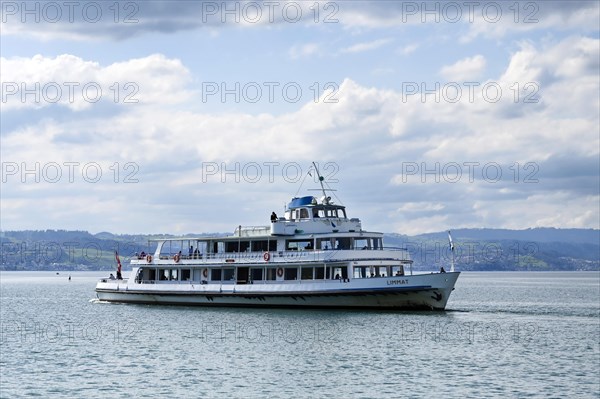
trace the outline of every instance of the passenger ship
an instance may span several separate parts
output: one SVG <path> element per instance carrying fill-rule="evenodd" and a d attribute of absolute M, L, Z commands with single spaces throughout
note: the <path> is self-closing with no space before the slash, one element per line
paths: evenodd
<path fill-rule="evenodd" d="M 282 218 L 272 214 L 270 225 L 257 227 L 238 227 L 232 236 L 221 237 L 173 238 L 154 240 L 156 247 L 153 253 L 136 255 L 131 259 L 132 271 L 129 279 L 101 279 L 96 286 L 97 297 L 102 301 L 131 303 L 216 306 L 413 309 L 444 310 L 460 273 L 453 270 L 414 274 L 407 249 L 384 247 L 383 233 L 363 231 L 360 219 L 348 217 L 344 206 L 332 202 L 323 186 L 323 178 L 319 176 L 323 195 L 319 200 L 312 195 L 292 199 Z"/>

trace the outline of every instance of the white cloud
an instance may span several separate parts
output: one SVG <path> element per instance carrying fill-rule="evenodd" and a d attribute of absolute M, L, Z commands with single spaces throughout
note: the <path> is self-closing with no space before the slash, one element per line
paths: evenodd
<path fill-rule="evenodd" d="M 291 112 L 281 115 L 234 112 L 215 114 L 164 107 L 159 98 L 109 115 L 92 114 L 74 118 L 38 118 L 35 110 L 16 127 L 2 132 L 2 161 L 30 165 L 58 162 L 98 163 L 105 179 L 97 183 L 83 182 L 80 171 L 75 183 L 21 182 L 21 175 L 10 176 L 2 191 L 3 228 L 22 228 L 24 219 L 43 228 L 73 228 L 86 221 L 85 229 L 123 232 L 230 231 L 237 223 L 252 224 L 262 223 L 256 212 L 278 210 L 298 189 L 299 182 L 283 179 L 281 166 L 296 161 L 306 170 L 312 160 L 335 162 L 339 167 L 337 190 L 353 217 L 361 217 L 367 229 L 411 233 L 460 227 L 502 227 L 521 228 L 539 225 L 597 227 L 599 195 L 588 192 L 597 184 L 598 172 L 574 169 L 558 179 L 548 169 L 564 170 L 565 160 L 598 157 L 600 148 L 597 94 L 600 90 L 596 66 L 598 39 L 573 36 L 551 46 L 524 44 L 511 57 L 506 70 L 495 80 L 504 93 L 498 102 L 485 101 L 479 88 L 472 102 L 465 93 L 456 103 L 430 96 L 424 101 L 417 95 L 407 97 L 397 91 L 368 87 L 350 79 L 344 80 L 336 94 L 338 103 L 308 102 Z M 133 73 L 157 80 L 153 93 L 168 95 L 170 84 L 183 84 L 174 75 L 187 69 L 179 62 L 160 56 L 103 66 L 79 59 L 62 59 L 60 65 L 81 71 L 81 76 L 129 77 Z M 56 59 L 34 58 L 19 62 L 29 79 L 65 77 L 51 67 Z M 239 174 L 247 163 L 279 162 L 272 181 L 265 176 L 253 183 Z M 516 101 L 511 86 L 534 81 L 540 83 L 539 104 Z M 224 163 L 234 173 L 203 176 L 205 162 Z M 138 184 L 123 184 L 128 161 L 138 166 Z M 485 165 L 496 163 L 504 174 L 497 183 L 482 173 Z M 453 175 L 444 173 L 444 166 L 453 162 L 463 166 L 460 181 L 452 182 Z M 522 181 L 532 171 L 524 166 L 529 162 L 538 167 L 533 184 Z M 477 162 L 475 181 L 470 181 L 465 162 Z M 419 168 L 419 173 L 407 176 L 401 173 L 408 163 Z M 121 174 L 116 184 L 111 166 L 118 161 Z M 423 169 L 435 169 L 439 163 L 437 177 L 421 173 Z M 16 110 L 3 110 L 3 118 Z M 515 182 L 515 166 L 520 173 Z"/>
<path fill-rule="evenodd" d="M 349 47 L 345 48 L 340 51 L 342 53 L 358 53 L 373 50 L 381 47 L 391 42 L 393 39 L 386 38 L 384 39 L 379 39 L 372 41 L 368 42 L 358 43 Z"/>
<path fill-rule="evenodd" d="M 460 60 L 453 64 L 442 67 L 440 73 L 446 80 L 458 82 L 471 81 L 477 81 L 482 75 L 486 66 L 486 59 L 481 55 L 475 55 L 477 56 L 470 57 Z"/>
<path fill-rule="evenodd" d="M 165 104 L 173 104 L 186 101 L 191 94 L 186 87 L 190 78 L 189 71 L 176 59 L 167 59 L 164 55 L 156 54 L 145 57 L 112 64 L 107 66 L 101 66 L 98 62 L 88 61 L 70 54 L 65 54 L 54 57 L 41 56 L 1 58 L 2 68 L 1 80 L 3 95 L 2 101 L 4 110 L 27 108 L 43 108 L 55 105 L 61 105 L 73 110 L 82 110 L 89 109 L 98 103 L 128 105 L 141 103 L 146 104 L 158 103 Z"/>
<path fill-rule="evenodd" d="M 419 47 L 419 44 L 415 43 L 414 43 L 404 46 L 401 50 L 400 48 L 400 53 L 403 55 L 409 55 L 416 51 Z"/>
<path fill-rule="evenodd" d="M 316 43 L 309 43 L 301 45 L 295 45 L 291 47 L 288 53 L 291 59 L 296 59 L 312 56 L 313 55 L 318 54 L 319 50 L 319 45 Z"/>
<path fill-rule="evenodd" d="M 517 8 L 514 3 L 504 2 L 493 3 L 499 6 L 500 14 L 494 10 L 497 6 L 491 8 L 494 14 L 482 12 L 483 8 L 474 14 L 476 18 L 470 24 L 468 32 L 460 38 L 460 42 L 469 43 L 481 36 L 491 38 L 501 38 L 516 32 L 521 33 L 546 30 L 552 28 L 567 31 L 574 30 L 592 32 L 597 31 L 600 17 L 600 6 L 599 2 L 583 1 L 577 1 L 561 2 L 548 1 L 544 2 L 517 3 Z"/>

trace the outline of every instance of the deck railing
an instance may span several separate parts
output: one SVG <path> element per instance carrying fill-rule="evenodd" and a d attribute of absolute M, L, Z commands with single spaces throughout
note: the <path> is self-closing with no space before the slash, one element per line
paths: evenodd
<path fill-rule="evenodd" d="M 410 257 L 406 248 L 392 247 L 385 247 L 375 250 L 368 250 L 368 248 L 334 249 L 327 249 L 313 250 L 309 249 L 301 250 L 275 251 L 256 251 L 211 253 L 184 255 L 176 256 L 179 254 L 161 254 L 158 259 L 161 264 L 199 264 L 221 262 L 228 263 L 229 260 L 232 263 L 281 262 L 330 261 L 336 260 L 341 261 L 368 259 L 394 259 L 410 261 Z M 148 263 L 146 258 L 133 256 L 133 260 L 137 260 L 136 264 L 144 264 Z M 150 263 L 156 263 L 155 259 Z M 387 252 L 390 256 L 385 256 Z"/>

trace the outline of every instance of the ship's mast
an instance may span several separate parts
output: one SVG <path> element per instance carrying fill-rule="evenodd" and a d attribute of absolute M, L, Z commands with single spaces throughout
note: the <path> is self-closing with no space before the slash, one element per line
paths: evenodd
<path fill-rule="evenodd" d="M 316 171 L 321 188 L 322 194 L 323 192 L 322 203 L 326 205 L 327 205 L 331 199 L 331 197 L 328 197 L 325 190 L 323 182 L 324 181 L 324 177 L 320 175 L 320 173 L 317 166 L 315 162 L 313 160 L 313 165 Z"/>
<path fill-rule="evenodd" d="M 450 231 L 448 231 L 448 235 L 450 248 L 451 252 L 452 259 L 451 260 L 451 267 L 450 271 L 453 272 L 455 271 L 455 260 L 454 245 L 452 237 Z"/>

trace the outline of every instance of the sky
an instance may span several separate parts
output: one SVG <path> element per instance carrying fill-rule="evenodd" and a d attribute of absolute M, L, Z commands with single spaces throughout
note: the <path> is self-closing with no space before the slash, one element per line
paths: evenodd
<path fill-rule="evenodd" d="M 600 228 L 600 7 L 598 1 L 264 1 L 187 1 L 2 1 L 0 42 L 1 118 L 0 152 L 2 168 L 0 230 L 60 229 L 129 234 L 232 232 L 236 226 L 267 225 L 271 211 L 281 212 L 293 196 L 318 195 L 312 162 L 316 163 L 336 203 L 346 205 L 348 216 L 360 218 L 364 229 L 389 233 L 414 234 L 460 228 Z"/>

